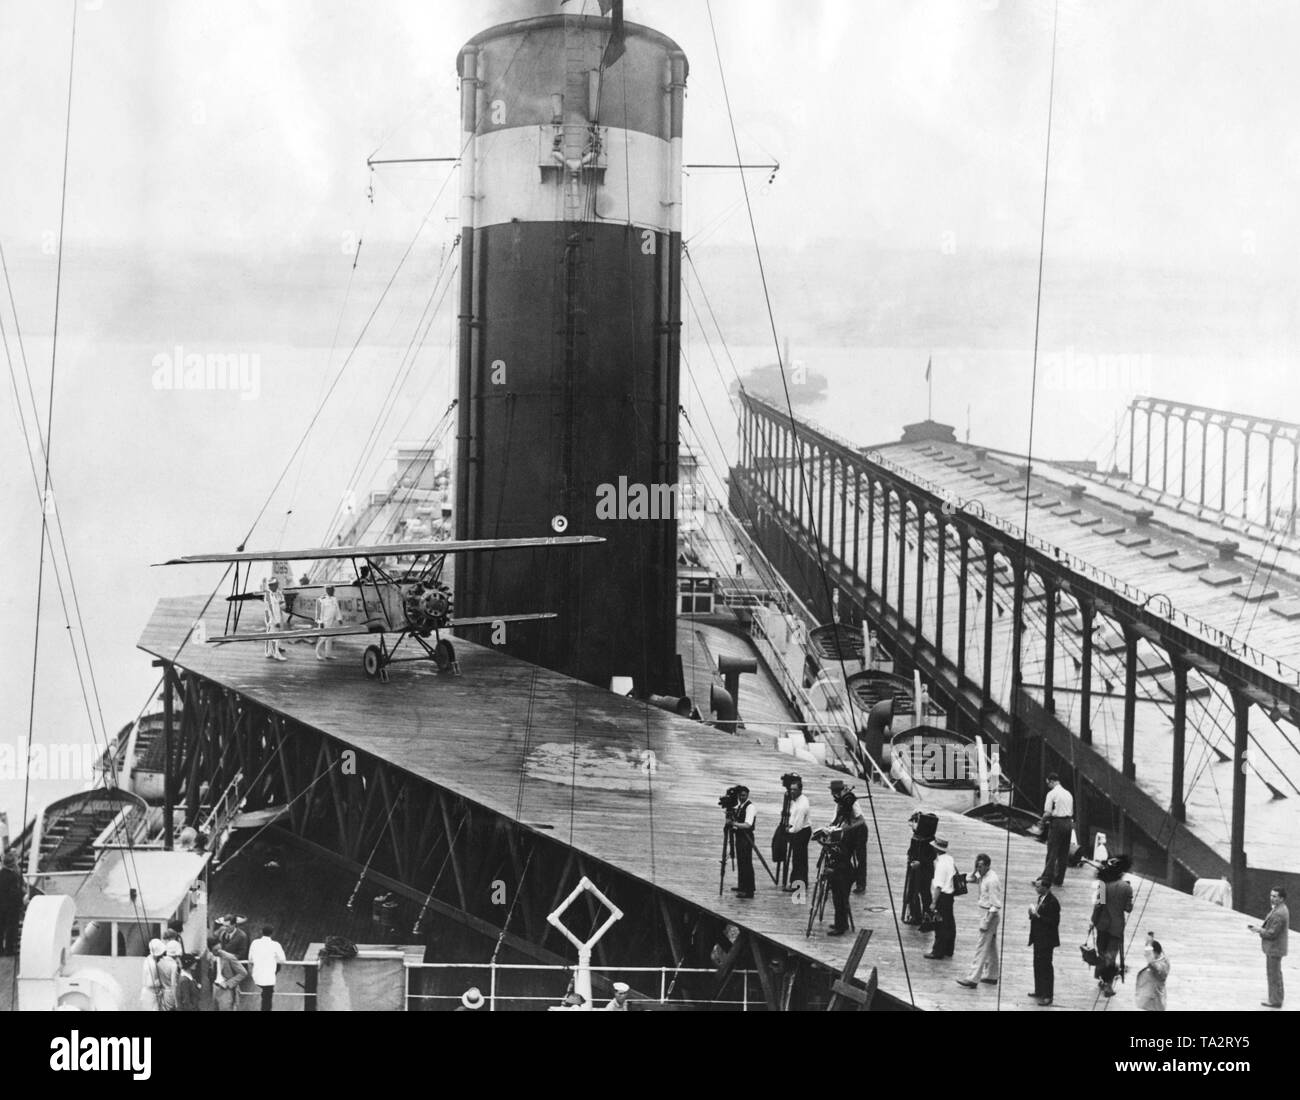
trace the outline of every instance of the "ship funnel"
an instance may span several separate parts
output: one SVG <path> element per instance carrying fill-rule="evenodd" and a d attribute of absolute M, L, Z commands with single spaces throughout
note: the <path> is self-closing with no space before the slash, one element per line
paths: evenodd
<path fill-rule="evenodd" d="M 690 717 L 694 708 L 692 701 L 688 696 L 679 697 L 658 695 L 651 694 L 646 701 L 651 705 L 682 717 Z"/>
<path fill-rule="evenodd" d="M 732 694 L 714 684 L 710 691 L 710 708 L 717 716 L 716 727 L 729 732 L 735 732 L 738 725 L 738 713 Z"/>

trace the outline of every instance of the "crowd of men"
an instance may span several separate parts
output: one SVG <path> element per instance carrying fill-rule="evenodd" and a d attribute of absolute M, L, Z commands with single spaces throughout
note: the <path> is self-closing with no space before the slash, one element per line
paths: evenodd
<path fill-rule="evenodd" d="M 978 935 L 968 973 L 955 981 L 967 990 L 1000 983 L 1001 969 L 998 943 L 1004 897 L 1002 884 L 987 853 L 977 855 L 970 875 L 959 872 L 947 838 L 935 835 L 936 817 L 918 812 L 910 819 L 915 831 L 908 849 L 902 920 L 920 932 L 934 932 L 926 960 L 952 959 L 957 941 L 956 900 L 977 888 Z M 768 870 L 776 885 L 788 892 L 808 890 L 816 903 L 817 894 L 809 880 L 809 839 L 817 839 L 824 846 L 813 878 L 824 878 L 835 913 L 828 936 L 844 935 L 852 926 L 850 893 L 865 893 L 868 830 L 852 789 L 839 778 L 829 783 L 836 810 L 832 823 L 814 831 L 810 804 L 799 775 L 782 776 L 786 792 L 781 821 L 773 840 L 773 856 L 781 874 Z M 1074 798 L 1054 772 L 1046 778 L 1047 791 L 1040 826 L 1048 849 L 1042 873 L 1032 883 L 1036 896 L 1027 906 L 1034 979 L 1028 997 L 1044 1008 L 1053 1004 L 1055 993 L 1053 953 L 1060 944 L 1061 904 L 1052 889 L 1063 885 L 1074 849 Z M 1126 875 L 1132 860 L 1098 848 L 1094 853 L 1095 882 L 1085 944 L 1100 998 L 1116 996 L 1115 981 L 1127 973 L 1125 934 L 1135 895 Z M 754 859 L 758 821 L 748 787 L 734 787 L 735 804 L 727 807 L 727 851 L 733 851 L 738 883 L 732 889 L 741 900 L 755 897 Z M 1248 926 L 1259 937 L 1266 960 L 1267 1008 L 1282 1008 L 1284 996 L 1281 959 L 1287 954 L 1289 923 L 1285 889 L 1272 889 L 1269 912 L 1262 924 Z M 1161 1012 L 1166 1006 L 1165 983 L 1173 966 L 1158 939 L 1148 933 L 1135 985 L 1138 1007 Z M 928 828 L 921 828 L 922 817 L 929 817 Z"/>
<path fill-rule="evenodd" d="M 239 1011 L 241 994 L 259 994 L 261 1011 L 270 1011 L 273 1007 L 277 973 L 288 960 L 270 925 L 262 926 L 260 936 L 250 941 L 243 918 L 232 914 L 218 919 L 206 938 L 205 948 L 198 954 L 186 952 L 182 940 L 182 928 L 174 922 L 160 938 L 152 940 L 142 969 L 141 1008 L 150 1011 Z"/>

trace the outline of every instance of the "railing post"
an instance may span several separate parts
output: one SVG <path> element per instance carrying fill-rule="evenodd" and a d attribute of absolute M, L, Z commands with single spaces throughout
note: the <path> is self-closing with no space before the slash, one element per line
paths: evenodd
<path fill-rule="evenodd" d="M 489 963 L 490 972 L 489 1011 L 495 1011 L 495 1007 L 497 980 L 497 964 L 494 960 Z"/>

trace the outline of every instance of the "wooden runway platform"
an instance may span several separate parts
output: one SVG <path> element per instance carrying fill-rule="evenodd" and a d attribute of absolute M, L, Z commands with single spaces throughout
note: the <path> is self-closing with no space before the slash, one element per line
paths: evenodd
<path fill-rule="evenodd" d="M 396 666 L 388 685 L 365 679 L 359 666 L 364 639 L 336 643 L 337 662 L 317 662 L 309 645 L 287 645 L 288 662 L 268 662 L 257 644 L 218 647 L 180 644 L 203 603 L 202 599 L 166 599 L 156 607 L 139 647 L 334 738 L 583 852 L 838 972 L 852 941 L 828 937 L 820 929 L 806 939 L 807 910 L 771 887 L 758 867 L 759 892 L 752 901 L 717 892 L 722 819 L 716 800 L 732 783 L 747 782 L 758 806 L 760 843 L 765 850 L 780 811 L 780 777 L 792 762 L 752 735 L 730 735 L 464 642 L 457 643 L 462 675 L 444 677 L 421 665 Z M 1117 997 L 1103 1001 L 1075 946 L 1085 935 L 1093 882 L 1089 874 L 1072 871 L 1059 894 L 1063 907 L 1062 948 L 1057 952 L 1057 1007 L 1041 1010 L 1024 996 L 1031 986 L 1026 910 L 1044 853 L 1042 845 L 963 818 L 941 814 L 940 833 L 949 839 L 960 868 L 968 871 L 977 852 L 988 852 L 1007 885 L 1004 979 L 1000 987 L 959 988 L 974 943 L 977 912 L 974 895 L 957 901 L 957 958 L 949 961 L 924 960 L 929 938 L 901 925 L 901 946 L 886 890 L 882 850 L 897 904 L 914 803 L 902 795 L 879 794 L 863 808 L 872 824 L 868 893 L 853 900 L 857 927 L 873 929 L 861 972 L 876 966 L 883 995 L 925 1009 L 1130 1011 L 1134 1009 L 1132 975 Z M 1256 918 L 1218 908 L 1135 878 L 1134 945 L 1153 929 L 1171 957 L 1170 1008 L 1257 1011 L 1265 989 L 1263 956 L 1245 925 Z M 837 773 L 803 767 L 816 823 L 828 822 L 833 812 L 826 785 Z M 1300 989 L 1300 975 L 1286 966 L 1293 989 Z"/>

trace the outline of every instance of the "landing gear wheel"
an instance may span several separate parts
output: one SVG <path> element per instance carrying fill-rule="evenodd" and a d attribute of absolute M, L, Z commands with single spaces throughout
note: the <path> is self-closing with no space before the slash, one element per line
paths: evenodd
<path fill-rule="evenodd" d="M 433 650 L 433 661 L 440 672 L 446 672 L 454 666 L 456 660 L 454 648 L 448 640 L 442 639 L 437 642 Z"/>
<path fill-rule="evenodd" d="M 382 655 L 379 647 L 372 645 L 366 648 L 363 654 L 363 669 L 367 677 L 373 679 L 378 677 L 383 667 Z"/>

